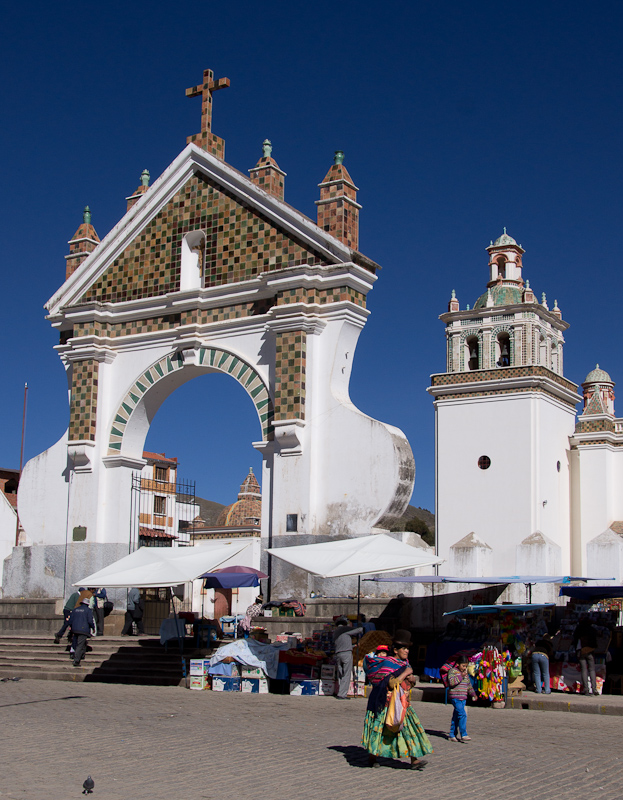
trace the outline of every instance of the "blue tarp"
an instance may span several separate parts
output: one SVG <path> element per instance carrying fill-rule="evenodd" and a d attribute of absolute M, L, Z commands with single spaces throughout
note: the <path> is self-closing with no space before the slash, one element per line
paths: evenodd
<path fill-rule="evenodd" d="M 579 587 L 561 587 L 559 594 L 562 596 L 567 596 L 575 599 L 587 601 L 595 601 L 600 599 L 615 598 L 623 598 L 623 586 L 619 585 L 615 586 L 601 586 Z"/>
<path fill-rule="evenodd" d="M 259 586 L 259 582 L 258 577 L 254 574 L 248 573 L 226 572 L 219 572 L 215 573 L 208 573 L 201 576 L 205 579 L 204 588 L 209 589 L 221 588 L 226 589 L 236 588 L 255 587 Z"/>
<path fill-rule="evenodd" d="M 453 611 L 445 612 L 444 616 L 452 615 L 457 616 L 509 612 L 525 612 L 555 607 L 555 603 L 546 603 L 542 604 L 507 604 L 485 605 L 471 605 L 464 608 Z"/>

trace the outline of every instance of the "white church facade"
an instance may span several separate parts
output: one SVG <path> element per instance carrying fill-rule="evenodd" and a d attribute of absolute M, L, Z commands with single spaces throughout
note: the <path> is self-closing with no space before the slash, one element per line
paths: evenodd
<path fill-rule="evenodd" d="M 540 303 L 523 275 L 523 248 L 505 232 L 487 248 L 489 256 L 489 281 L 474 306 L 461 309 L 453 291 L 447 312 L 440 317 L 446 327 L 446 372 L 432 375 L 429 390 L 434 399 L 436 435 L 436 517 L 438 554 L 446 560 L 442 572 L 457 577 L 531 575 L 553 576 L 566 575 L 623 579 L 623 498 L 618 490 L 623 476 L 623 420 L 615 419 L 613 382 L 604 370 L 592 370 L 583 384 L 583 408 L 576 420 L 577 386 L 563 375 L 564 333 L 568 327 L 555 300 L 551 310 L 543 293 Z"/>

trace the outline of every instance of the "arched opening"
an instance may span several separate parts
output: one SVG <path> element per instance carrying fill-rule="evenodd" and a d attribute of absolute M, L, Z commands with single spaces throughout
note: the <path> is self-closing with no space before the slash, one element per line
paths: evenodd
<path fill-rule="evenodd" d="M 552 342 L 551 349 L 551 369 L 558 374 L 559 370 L 559 355 L 558 346 L 556 342 Z"/>
<path fill-rule="evenodd" d="M 190 232 L 183 238 L 181 246 L 181 257 L 180 288 L 182 291 L 202 288 L 203 282 L 203 268 L 205 256 L 206 235 L 204 231 L 200 230 Z"/>
<path fill-rule="evenodd" d="M 480 350 L 478 337 L 473 336 L 466 339 L 465 343 L 466 351 L 466 361 L 469 370 L 475 370 L 479 369 L 480 357 Z"/>
<path fill-rule="evenodd" d="M 497 352 L 496 365 L 499 367 L 507 367 L 511 365 L 510 350 L 510 335 L 506 332 L 502 332 L 498 334 L 496 342 L 496 354 Z"/>
<path fill-rule="evenodd" d="M 501 256 L 496 260 L 497 268 L 497 277 L 503 279 L 507 277 L 506 271 L 507 265 L 507 260 L 505 256 Z"/>
<path fill-rule="evenodd" d="M 545 336 L 541 335 L 539 339 L 539 364 L 549 368 L 548 357 L 548 353 L 547 342 Z"/>

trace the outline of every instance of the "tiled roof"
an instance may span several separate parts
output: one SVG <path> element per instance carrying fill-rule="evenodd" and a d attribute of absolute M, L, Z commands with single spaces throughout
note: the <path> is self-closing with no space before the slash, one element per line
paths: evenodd
<path fill-rule="evenodd" d="M 144 538 L 167 539 L 177 539 L 178 537 L 174 535 L 166 533 L 165 531 L 143 527 L 140 527 L 139 531 L 139 535 Z"/>
<path fill-rule="evenodd" d="M 143 458 L 160 462 L 173 464 L 177 465 L 178 460 L 177 457 L 172 458 L 166 457 L 164 453 L 155 453 L 147 451 L 143 451 Z"/>
<path fill-rule="evenodd" d="M 605 371 L 599 368 L 599 365 L 597 364 L 595 369 L 590 372 L 586 377 L 584 383 L 589 383 L 612 382 L 610 375 Z"/>

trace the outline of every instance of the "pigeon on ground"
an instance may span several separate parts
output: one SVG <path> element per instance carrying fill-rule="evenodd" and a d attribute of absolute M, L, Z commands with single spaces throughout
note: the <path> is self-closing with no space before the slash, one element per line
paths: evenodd
<path fill-rule="evenodd" d="M 90 775 L 89 775 L 83 784 L 83 794 L 88 794 L 92 793 L 94 786 L 94 782 Z"/>

